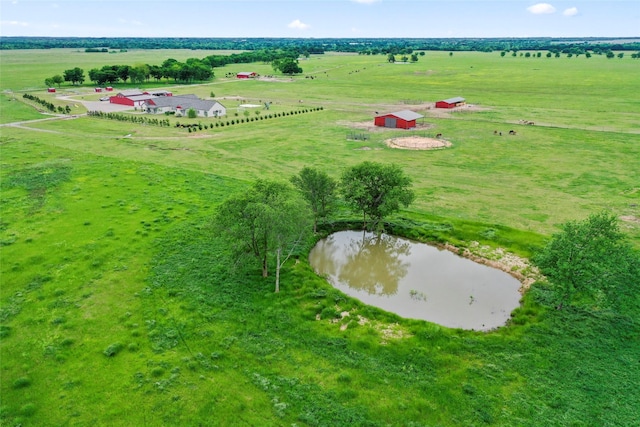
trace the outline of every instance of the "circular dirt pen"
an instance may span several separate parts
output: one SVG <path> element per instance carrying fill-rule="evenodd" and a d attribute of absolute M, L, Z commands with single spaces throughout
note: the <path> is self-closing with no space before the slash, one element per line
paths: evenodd
<path fill-rule="evenodd" d="M 424 137 L 412 136 L 408 137 L 393 138 L 385 141 L 387 145 L 392 148 L 415 150 L 428 150 L 441 149 L 452 146 L 450 142 L 444 140 Z"/>

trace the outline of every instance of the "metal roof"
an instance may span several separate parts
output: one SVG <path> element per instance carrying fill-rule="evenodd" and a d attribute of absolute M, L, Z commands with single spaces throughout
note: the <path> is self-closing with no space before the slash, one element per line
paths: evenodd
<path fill-rule="evenodd" d="M 175 108 L 179 106 L 185 110 L 192 108 L 199 110 L 208 111 L 217 104 L 223 107 L 218 101 L 200 99 L 195 95 L 192 94 L 188 95 L 181 95 L 166 97 L 165 96 L 159 97 L 154 97 L 147 102 L 158 107 L 166 107 Z"/>
<path fill-rule="evenodd" d="M 124 90 L 118 93 L 121 95 L 127 97 L 138 95 L 142 95 L 145 93 L 139 89 L 131 89 L 127 90 Z"/>
<path fill-rule="evenodd" d="M 417 120 L 416 119 L 424 117 L 424 116 L 410 110 L 402 110 L 396 112 L 390 113 L 387 115 L 392 115 L 407 121 Z"/>
<path fill-rule="evenodd" d="M 459 97 L 453 97 L 455 98 L 451 98 L 443 100 L 442 102 L 445 102 L 449 104 L 457 104 L 455 103 L 465 102 L 465 98 Z"/>

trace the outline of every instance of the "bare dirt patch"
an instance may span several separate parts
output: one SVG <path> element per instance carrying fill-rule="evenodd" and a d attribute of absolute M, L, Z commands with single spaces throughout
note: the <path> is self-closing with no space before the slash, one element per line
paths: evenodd
<path fill-rule="evenodd" d="M 377 133 L 398 131 L 399 129 L 394 128 L 390 128 L 374 125 L 373 118 L 370 120 L 359 122 L 338 121 L 337 123 L 338 125 L 347 126 L 352 129 L 365 130 L 372 133 Z M 421 131 L 428 130 L 434 127 L 432 124 L 426 123 L 417 123 L 415 128 L 410 130 L 417 131 Z"/>
<path fill-rule="evenodd" d="M 404 137 L 388 139 L 384 142 L 390 147 L 393 148 L 413 150 L 430 150 L 447 148 L 451 146 L 451 142 L 437 138 L 431 138 L 419 136 L 407 136 L 409 137 Z"/>
<path fill-rule="evenodd" d="M 627 222 L 636 223 L 640 224 L 640 218 L 632 215 L 623 215 L 625 216 L 620 216 L 620 219 L 623 221 Z"/>

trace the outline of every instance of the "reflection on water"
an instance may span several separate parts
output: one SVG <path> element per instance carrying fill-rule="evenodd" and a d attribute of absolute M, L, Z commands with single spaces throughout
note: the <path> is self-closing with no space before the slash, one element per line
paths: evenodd
<path fill-rule="evenodd" d="M 336 288 L 364 302 L 398 314 L 404 317 L 428 320 L 445 326 L 468 329 L 487 330 L 504 325 L 513 309 L 519 305 L 519 282 L 506 273 L 477 263 L 431 246 L 388 235 L 343 230 L 319 242 L 310 253 L 310 262 L 318 274 L 325 276 Z"/>

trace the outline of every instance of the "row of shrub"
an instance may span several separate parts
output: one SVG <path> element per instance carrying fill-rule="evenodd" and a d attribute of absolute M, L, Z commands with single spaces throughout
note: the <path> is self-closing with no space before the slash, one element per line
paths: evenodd
<path fill-rule="evenodd" d="M 190 132 L 201 130 L 212 129 L 216 127 L 232 126 L 232 125 L 275 118 L 282 117 L 323 110 L 323 107 L 314 107 L 309 109 L 297 110 L 293 110 L 289 112 L 274 113 L 252 117 L 239 118 L 226 120 L 222 119 L 214 123 L 204 124 L 200 123 L 196 124 L 188 124 L 177 122 L 176 123 L 175 127 L 180 128 L 186 128 Z"/>
<path fill-rule="evenodd" d="M 88 116 L 107 119 L 128 122 L 149 125 L 153 125 L 163 127 L 170 127 L 170 121 L 167 119 L 160 119 L 151 117 L 129 115 L 117 113 L 104 112 L 100 111 L 89 111 L 87 114 Z"/>
<path fill-rule="evenodd" d="M 41 105 L 51 112 L 57 112 L 61 114 L 71 114 L 71 107 L 67 105 L 66 107 L 58 106 L 57 107 L 52 103 L 48 101 L 31 94 L 25 93 L 22 97 L 26 99 L 37 103 Z"/>

